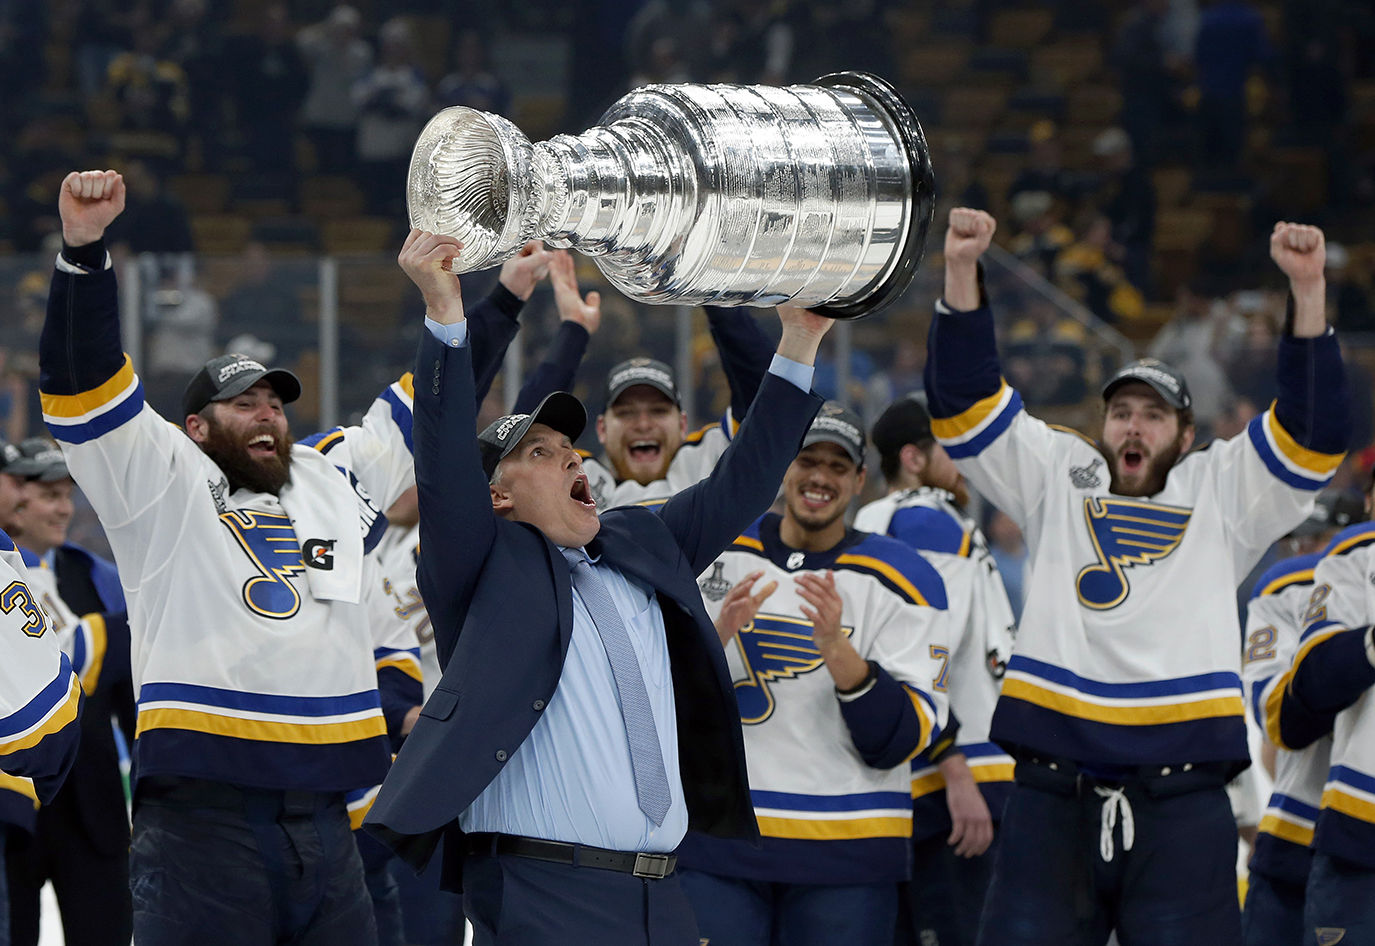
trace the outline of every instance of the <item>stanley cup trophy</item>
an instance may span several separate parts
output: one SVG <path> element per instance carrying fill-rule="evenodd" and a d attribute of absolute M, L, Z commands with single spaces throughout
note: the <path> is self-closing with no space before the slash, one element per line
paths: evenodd
<path fill-rule="evenodd" d="M 411 226 L 456 238 L 464 246 L 455 273 L 497 266 L 534 238 L 592 256 L 609 281 L 632 299 L 655 304 L 772 306 L 789 301 L 831 317 L 851 320 L 878 310 L 902 294 L 918 266 L 935 206 L 934 178 L 922 129 L 910 108 L 890 84 L 870 74 L 846 71 L 800 86 L 656 85 L 635 90 L 613 105 L 594 129 L 533 144 L 510 122 L 496 115 L 460 107 L 444 109 L 427 124 L 415 146 L 409 171 L 408 202 Z"/>

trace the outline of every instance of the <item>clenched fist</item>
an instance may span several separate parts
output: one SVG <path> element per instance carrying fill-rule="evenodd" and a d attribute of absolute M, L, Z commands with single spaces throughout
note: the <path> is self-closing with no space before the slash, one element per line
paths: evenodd
<path fill-rule="evenodd" d="M 985 211 L 963 208 L 954 208 L 950 212 L 944 250 L 946 265 L 975 264 L 979 258 L 988 248 L 996 229 L 996 220 Z"/>
<path fill-rule="evenodd" d="M 1322 278 L 1325 264 L 1325 244 L 1323 231 L 1314 226 L 1279 221 L 1273 229 L 1270 242 L 1270 256 L 1291 281 L 1297 284 L 1310 283 Z"/>
<path fill-rule="evenodd" d="M 125 208 L 126 189 L 122 176 L 114 170 L 96 171 L 70 172 L 63 181 L 59 195 L 59 212 L 62 224 L 63 239 L 70 246 L 82 246 L 101 239 L 107 227 Z"/>

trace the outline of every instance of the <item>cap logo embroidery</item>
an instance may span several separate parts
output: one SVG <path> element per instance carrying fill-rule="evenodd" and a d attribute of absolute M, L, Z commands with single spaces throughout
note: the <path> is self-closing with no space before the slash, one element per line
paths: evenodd
<path fill-rule="evenodd" d="M 501 441 L 505 441 L 513 428 L 530 416 L 527 414 L 519 414 L 515 415 L 511 415 L 502 420 L 497 431 L 497 438 Z"/>
<path fill-rule="evenodd" d="M 821 416 L 814 420 L 812 426 L 812 430 L 824 430 L 834 432 L 856 442 L 861 439 L 861 434 L 853 425 L 833 417 Z"/>
<path fill-rule="evenodd" d="M 222 367 L 218 373 L 218 384 L 223 384 L 230 378 L 240 373 L 253 370 L 262 371 L 266 370 L 262 364 L 249 359 L 243 359 Z"/>

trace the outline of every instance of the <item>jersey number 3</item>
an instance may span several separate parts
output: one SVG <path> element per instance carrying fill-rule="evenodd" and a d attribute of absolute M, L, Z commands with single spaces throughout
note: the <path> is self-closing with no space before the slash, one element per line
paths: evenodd
<path fill-rule="evenodd" d="M 41 637 L 48 629 L 47 621 L 43 611 L 26 585 L 22 581 L 14 580 L 0 592 L 0 612 L 7 615 L 17 610 L 27 620 L 21 629 L 25 635 L 35 638 Z"/>

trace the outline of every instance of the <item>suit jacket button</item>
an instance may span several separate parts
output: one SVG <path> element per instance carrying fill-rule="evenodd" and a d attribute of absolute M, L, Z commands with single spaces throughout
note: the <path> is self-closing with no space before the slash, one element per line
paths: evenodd
<path fill-rule="evenodd" d="M 440 395 L 440 384 L 436 381 L 432 386 L 432 393 L 436 395 Z"/>
<path fill-rule="evenodd" d="M 536 711 L 542 711 L 546 704 L 542 699 L 538 699 L 533 702 L 532 707 Z"/>
<path fill-rule="evenodd" d="M 509 756 L 505 750 L 497 750 L 495 757 L 498 762 L 505 762 Z"/>

